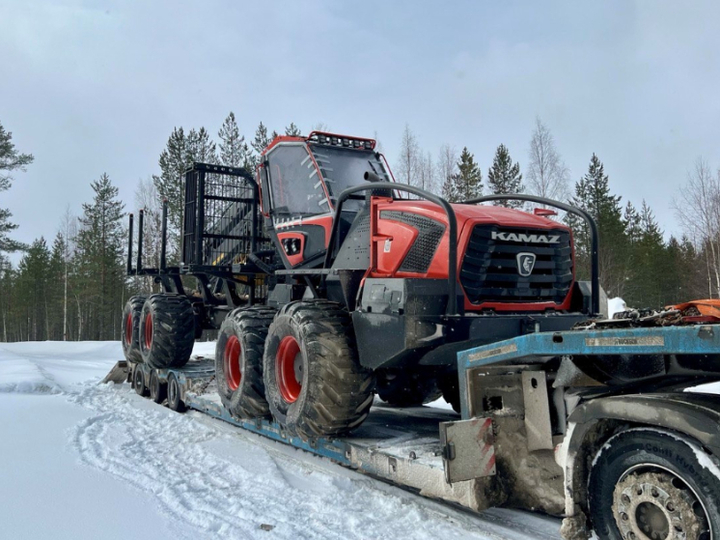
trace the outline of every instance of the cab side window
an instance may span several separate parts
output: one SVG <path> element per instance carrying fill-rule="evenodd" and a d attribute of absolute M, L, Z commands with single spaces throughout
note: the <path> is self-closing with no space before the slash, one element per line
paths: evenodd
<path fill-rule="evenodd" d="M 280 146 L 271 152 L 268 157 L 270 182 L 272 190 L 273 214 L 290 216 L 313 215 L 327 212 L 329 207 L 325 193 L 314 164 L 304 146 Z"/>

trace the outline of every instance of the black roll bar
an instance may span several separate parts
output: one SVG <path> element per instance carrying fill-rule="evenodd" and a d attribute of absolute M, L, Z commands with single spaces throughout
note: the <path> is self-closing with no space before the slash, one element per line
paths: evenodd
<path fill-rule="evenodd" d="M 132 271 L 132 257 L 133 255 L 132 251 L 133 243 L 133 222 L 134 218 L 132 213 L 129 214 L 128 237 L 128 242 L 127 265 L 127 275 L 131 275 Z"/>
<path fill-rule="evenodd" d="M 335 213 L 324 264 L 324 268 L 329 268 L 333 254 L 339 247 L 339 237 L 338 233 L 342 207 L 343 203 L 354 193 L 373 190 L 394 190 L 407 192 L 419 196 L 436 204 L 444 209 L 448 218 L 449 230 L 449 254 L 448 277 L 449 293 L 446 316 L 457 316 L 457 222 L 455 214 L 450 204 L 442 198 L 417 187 L 390 182 L 375 182 L 347 188 L 338 197 L 335 208 Z"/>
<path fill-rule="evenodd" d="M 138 246 L 137 255 L 136 272 L 142 272 L 143 240 L 143 232 L 144 210 L 140 209 L 138 213 Z"/>
<path fill-rule="evenodd" d="M 589 226 L 591 237 L 591 281 L 592 285 L 591 298 L 591 305 L 592 315 L 598 315 L 600 311 L 599 258 L 599 236 L 596 222 L 592 216 L 586 211 L 568 204 L 553 200 L 533 195 L 509 194 L 485 196 L 464 201 L 459 204 L 478 204 L 484 202 L 503 200 L 518 200 L 536 203 L 554 207 L 581 217 Z"/>
<path fill-rule="evenodd" d="M 167 269 L 166 259 L 167 239 L 167 230 L 168 208 L 168 200 L 163 198 L 162 207 L 161 239 L 160 267 L 160 271 L 163 272 Z"/>

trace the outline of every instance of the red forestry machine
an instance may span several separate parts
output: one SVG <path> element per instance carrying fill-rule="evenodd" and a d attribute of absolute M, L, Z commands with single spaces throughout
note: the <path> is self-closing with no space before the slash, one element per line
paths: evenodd
<path fill-rule="evenodd" d="M 546 217 L 554 212 L 538 208 L 533 214 L 502 207 L 477 205 L 492 200 L 517 199 L 559 208 L 585 218 L 596 240 L 595 224 L 585 213 L 568 205 L 531 196 L 494 196 L 453 204 L 419 188 L 394 183 L 384 157 L 375 151 L 375 140 L 314 131 L 307 137 L 279 136 L 264 151 L 255 179 L 244 169 L 197 163 L 186 173 L 181 265 L 167 266 L 165 252 L 166 228 L 163 224 L 161 261 L 158 268 L 142 267 L 142 216 L 140 212 L 137 263 L 132 269 L 132 215 L 127 274 L 152 276 L 163 287 L 164 293 L 130 298 L 124 310 L 123 346 L 127 359 L 157 368 L 181 367 L 189 360 L 194 341 L 206 329 L 219 330 L 216 353 L 216 380 L 223 405 L 240 418 L 274 417 L 278 423 L 304 439 L 344 434 L 359 426 L 368 415 L 375 393 L 388 404 L 412 407 L 444 396 L 457 410 L 460 405 L 456 356 L 457 351 L 534 332 L 564 330 L 600 312 L 600 289 L 597 282 L 597 241 L 592 248 L 593 282 L 576 282 L 572 234 L 568 228 Z M 189 291 L 187 275 L 195 278 L 196 287 Z"/>

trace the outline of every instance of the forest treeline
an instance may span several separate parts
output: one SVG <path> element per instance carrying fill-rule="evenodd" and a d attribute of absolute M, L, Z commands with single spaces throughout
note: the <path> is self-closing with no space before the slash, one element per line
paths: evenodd
<path fill-rule="evenodd" d="M 141 208 L 145 210 L 144 265 L 157 267 L 160 250 L 161 200 L 168 199 L 169 259 L 179 261 L 184 171 L 195 161 L 255 169 L 261 152 L 277 134 L 260 123 L 252 137 L 242 136 L 234 114 L 230 113 L 214 138 L 206 128 L 173 128 L 159 157 L 156 173 L 138 182 L 134 202 L 120 201 L 117 187 L 105 172 L 92 181 L 93 198 L 83 204 L 80 216 L 67 211 L 55 230 L 25 246 L 13 239 L 12 209 L 0 208 L 0 341 L 43 340 L 119 340 L 121 307 L 132 294 L 152 292 L 154 285 L 146 279 L 126 277 L 125 268 L 127 252 L 127 213 Z M 434 153 L 424 150 L 410 127 L 405 125 L 398 154 L 391 159 L 395 179 L 442 195 L 453 203 L 489 194 L 528 193 L 568 202 L 589 212 L 599 225 L 601 283 L 609 296 L 620 296 L 634 307 L 658 307 L 693 298 L 720 296 L 720 171 L 713 171 L 706 162 L 698 158 L 679 193 L 674 197 L 676 214 L 682 226 L 683 236 L 666 238 L 651 208 L 643 201 L 624 201 L 610 189 L 609 176 L 599 155 L 590 156 L 587 170 L 573 182 L 548 127 L 536 118 L 523 166 L 511 157 L 510 149 L 500 143 L 484 171 L 470 145 L 459 149 L 445 144 Z M 33 156 L 16 148 L 11 135 L 0 123 L 0 192 L 10 189 L 15 175 L 33 164 Z M 555 217 L 572 227 L 575 233 L 578 279 L 589 278 L 589 236 L 586 225 L 570 214 Z M 300 129 L 292 122 L 283 133 L 299 136 Z M 7 254 L 21 251 L 19 263 L 13 266 Z M 522 202 L 506 201 L 505 206 L 523 208 Z M 312 129 L 327 130 L 321 123 Z"/>

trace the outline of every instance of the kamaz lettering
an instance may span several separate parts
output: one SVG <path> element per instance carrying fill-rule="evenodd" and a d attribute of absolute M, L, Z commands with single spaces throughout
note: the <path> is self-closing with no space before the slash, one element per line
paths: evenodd
<path fill-rule="evenodd" d="M 511 242 L 525 243 L 556 244 L 560 242 L 560 235 L 548 235 L 532 234 L 518 233 L 502 232 L 492 231 L 492 239 Z"/>

